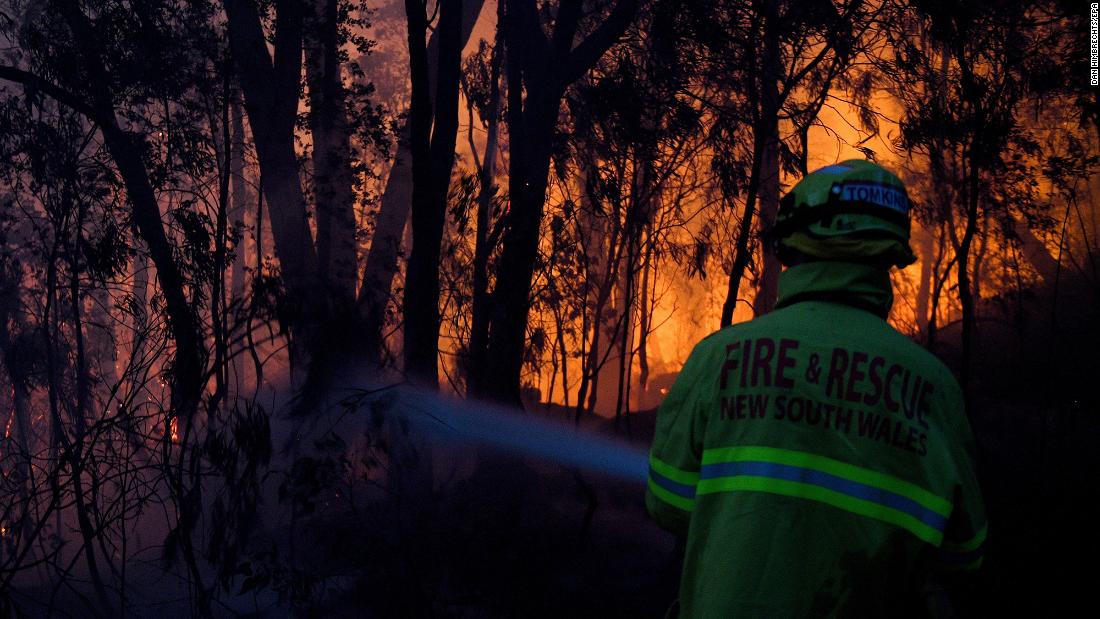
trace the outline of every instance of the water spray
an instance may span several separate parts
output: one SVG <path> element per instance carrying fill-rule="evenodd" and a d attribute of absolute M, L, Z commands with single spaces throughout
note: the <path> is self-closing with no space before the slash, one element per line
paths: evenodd
<path fill-rule="evenodd" d="M 630 482 L 645 484 L 648 474 L 648 459 L 645 451 L 622 441 L 596 436 L 574 429 L 566 428 L 537 417 L 483 402 L 457 399 L 405 385 L 400 385 L 378 392 L 372 399 L 385 402 L 389 414 L 398 414 L 412 426 L 445 441 L 486 446 L 517 455 L 530 456 L 585 470 L 609 475 Z"/>

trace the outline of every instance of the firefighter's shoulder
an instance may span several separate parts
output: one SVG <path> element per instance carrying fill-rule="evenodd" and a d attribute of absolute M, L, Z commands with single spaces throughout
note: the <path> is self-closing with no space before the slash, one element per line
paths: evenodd
<path fill-rule="evenodd" d="M 696 343 L 691 352 L 690 357 L 702 357 L 709 351 L 720 350 L 724 351 L 725 345 L 745 337 L 755 331 L 757 319 L 724 326 L 711 332 Z"/>
<path fill-rule="evenodd" d="M 961 393 L 961 389 L 954 373 L 943 360 L 927 348 L 905 335 L 890 327 L 885 335 L 891 348 L 903 354 L 915 370 L 919 368 L 927 378 L 936 380 L 954 395 Z"/>

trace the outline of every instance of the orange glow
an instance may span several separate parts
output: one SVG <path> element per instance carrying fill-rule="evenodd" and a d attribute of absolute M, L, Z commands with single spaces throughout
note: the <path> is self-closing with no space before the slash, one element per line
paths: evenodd
<path fill-rule="evenodd" d="M 172 417 L 170 420 L 170 440 L 174 443 L 179 443 L 180 439 L 178 428 L 178 417 Z"/>

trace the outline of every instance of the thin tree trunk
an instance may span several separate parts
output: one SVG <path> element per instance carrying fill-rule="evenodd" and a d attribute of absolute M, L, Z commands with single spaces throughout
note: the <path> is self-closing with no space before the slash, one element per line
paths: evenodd
<path fill-rule="evenodd" d="M 764 44 L 760 59 L 759 80 L 751 82 L 748 94 L 754 114 L 752 163 L 744 213 L 735 246 L 735 257 L 720 318 L 720 327 L 730 326 L 736 307 L 741 280 L 752 256 L 750 241 L 758 202 L 764 189 L 771 191 L 773 187 L 765 187 L 765 183 L 778 182 L 778 171 L 772 179 L 770 167 L 778 163 L 771 160 L 768 150 L 774 146 L 778 135 L 777 120 L 779 102 L 775 84 L 767 81 L 779 53 L 776 8 L 770 3 L 766 3 L 763 25 Z M 774 188 L 777 195 L 777 183 Z"/>
<path fill-rule="evenodd" d="M 398 272 L 401 243 L 411 210 L 413 189 L 411 164 L 412 156 L 408 120 L 405 125 L 398 131 L 397 150 L 381 200 L 379 211 L 375 219 L 375 228 L 364 266 L 358 300 L 359 312 L 363 320 L 361 345 L 367 360 L 373 363 L 381 363 L 384 332 L 393 283 Z M 466 46 L 485 0 L 465 0 L 463 4 L 460 49 Z M 439 44 L 437 32 L 433 31 L 427 46 L 429 86 L 429 102 L 434 96 Z"/>
<path fill-rule="evenodd" d="M 639 386 L 642 394 L 638 396 L 639 403 L 643 400 L 648 392 L 649 367 L 647 347 L 649 331 L 651 327 L 652 311 L 650 304 L 650 284 L 654 242 L 651 236 L 647 240 L 642 267 L 639 308 L 639 340 L 638 349 L 639 371 Z M 652 227 L 648 234 L 652 236 Z"/>
<path fill-rule="evenodd" d="M 989 240 L 989 217 L 987 213 L 983 213 L 981 217 L 980 228 L 976 234 L 978 241 L 977 251 L 974 257 L 972 271 L 973 275 L 972 288 L 972 296 L 976 303 L 980 303 L 982 299 L 982 282 L 984 271 L 985 260 L 988 256 Z"/>
<path fill-rule="evenodd" d="M 318 260 L 308 222 L 307 205 L 302 191 L 294 137 L 302 62 L 303 12 L 297 0 L 276 0 L 274 58 L 269 53 L 256 6 L 249 0 L 224 0 L 228 24 L 229 39 L 260 166 L 264 180 L 263 187 L 269 206 L 272 233 L 283 280 L 297 306 L 298 314 L 291 319 L 295 328 L 328 314 L 327 299 L 317 296 Z"/>
<path fill-rule="evenodd" d="M 484 162 L 480 170 L 478 203 L 472 283 L 471 333 L 469 347 L 469 369 L 484 364 L 488 340 L 489 314 L 488 269 L 489 255 L 496 240 L 490 240 L 490 223 L 492 203 L 496 193 L 496 156 L 499 128 L 500 104 L 500 73 L 504 56 L 501 29 L 504 3 L 498 1 L 497 14 L 498 21 L 490 64 L 490 94 L 488 110 L 488 129 Z M 467 371 L 467 393 L 477 393 L 481 388 L 471 384 L 479 378 L 477 371 Z M 562 356 L 563 372 L 567 359 Z"/>
<path fill-rule="evenodd" d="M 635 272 L 634 263 L 637 252 L 637 244 L 634 230 L 637 226 L 633 216 L 628 215 L 627 228 L 627 260 L 624 268 L 625 272 L 622 309 L 621 316 L 621 336 L 618 343 L 618 374 L 615 410 L 614 416 L 616 429 L 619 424 L 623 410 L 624 398 L 628 391 L 626 384 L 630 381 L 631 375 L 628 361 L 632 347 L 633 323 L 633 313 L 636 305 L 633 301 Z"/>
<path fill-rule="evenodd" d="M 235 103 L 231 109 L 231 126 L 232 138 L 230 158 L 231 176 L 231 200 L 230 217 L 235 225 L 239 222 L 242 227 L 242 235 L 234 248 L 234 256 L 231 275 L 232 299 L 241 300 L 247 292 L 246 275 L 248 264 L 247 244 L 245 240 L 250 218 L 250 205 L 255 201 L 255 197 L 246 177 L 247 170 L 245 159 L 246 138 L 243 123 L 243 115 L 240 105 Z"/>
<path fill-rule="evenodd" d="M 81 110 L 100 127 L 106 147 L 117 167 L 132 207 L 132 219 L 140 235 L 149 248 L 150 256 L 155 265 L 176 350 L 173 368 L 172 410 L 185 421 L 189 420 L 197 408 L 202 378 L 202 348 L 197 319 L 184 291 L 185 279 L 175 259 L 161 220 L 159 207 L 142 156 L 143 148 L 138 138 L 119 127 L 113 106 L 113 94 L 108 89 L 111 82 L 103 73 L 101 55 L 87 18 L 75 3 L 61 5 L 61 11 L 82 53 L 82 62 L 91 77 L 93 88 L 91 105 Z"/>
<path fill-rule="evenodd" d="M 144 352 L 148 321 L 149 275 L 150 263 L 146 251 L 139 251 L 134 256 L 131 263 L 133 282 L 132 292 L 133 304 L 133 317 L 132 332 L 133 336 L 130 349 L 130 357 L 134 359 L 142 359 Z M 136 390 L 139 386 L 136 379 L 130 388 Z"/>
<path fill-rule="evenodd" d="M 87 361 L 83 315 L 83 294 L 81 290 L 79 276 L 82 268 L 77 257 L 70 254 L 69 269 L 69 289 L 72 317 L 72 328 L 75 351 L 74 367 L 76 383 L 76 400 L 72 415 L 77 441 L 82 441 L 85 435 L 91 394 L 91 379 Z M 75 237 L 72 241 L 73 248 L 82 246 L 83 224 L 87 206 L 78 203 L 74 233 Z"/>
<path fill-rule="evenodd" d="M 317 250 L 320 273 L 340 306 L 350 306 L 355 297 L 357 274 L 356 223 L 354 209 L 354 176 L 351 164 L 350 128 L 347 117 L 345 92 L 340 64 L 338 0 L 311 0 L 312 18 L 307 32 L 306 67 L 311 112 L 309 116 L 313 143 L 314 190 L 316 205 Z"/>
<path fill-rule="evenodd" d="M 239 228 L 240 236 L 233 248 L 234 253 L 231 268 L 231 302 L 239 306 L 247 298 L 248 286 L 246 281 L 249 261 L 247 237 L 250 222 L 255 225 L 252 221 L 250 206 L 255 199 L 245 175 L 247 171 L 244 154 L 246 142 L 243 125 L 242 111 L 239 104 L 233 103 L 231 107 L 231 124 L 230 171 L 231 199 L 229 217 L 235 227 Z M 245 358 L 239 351 L 233 355 L 232 365 L 235 388 L 241 390 L 246 381 Z M 261 264 L 257 261 L 255 273 L 259 270 Z M 251 324 L 246 324 L 245 329 L 251 329 Z"/>
<path fill-rule="evenodd" d="M 607 334 L 608 347 L 602 362 L 599 366 L 599 381 L 614 390 L 614 402 L 612 410 L 617 428 L 621 402 L 622 369 L 625 358 L 625 351 L 622 345 L 632 319 L 632 287 L 633 262 L 635 258 L 634 227 L 637 194 L 635 190 L 637 184 L 632 177 L 632 187 L 625 204 L 616 209 L 621 247 L 621 253 L 615 262 L 616 270 L 608 274 L 610 284 L 613 312 L 616 317 L 615 325 Z M 593 389 L 592 396 L 598 396 L 599 392 Z"/>
<path fill-rule="evenodd" d="M 962 354 L 960 372 L 960 381 L 965 393 L 969 394 L 970 365 L 972 354 L 972 345 L 971 340 L 974 323 L 974 312 L 969 265 L 970 248 L 977 230 L 978 206 L 978 170 L 973 157 L 969 157 L 968 167 L 966 201 L 966 224 L 957 255 L 956 265 L 958 277 L 959 296 L 962 309 Z"/>
<path fill-rule="evenodd" d="M 930 349 L 934 349 L 938 330 L 938 312 L 942 293 L 950 274 L 951 262 L 946 265 L 942 264 L 946 258 L 948 242 L 947 235 L 942 230 L 954 224 L 950 220 L 943 223 L 938 241 L 936 262 L 932 273 L 933 279 L 928 328 L 927 345 Z M 941 274 L 940 266 L 944 267 Z"/>
<path fill-rule="evenodd" d="M 753 218 L 758 190 L 761 163 L 758 156 L 754 156 L 754 161 L 750 175 L 745 209 L 734 248 L 735 258 L 729 277 L 726 298 L 723 305 L 720 320 L 720 327 L 725 327 L 731 325 L 736 306 L 741 280 L 750 258 L 749 240 L 753 224 Z M 753 142 L 760 143 L 755 137 Z"/>
<path fill-rule="evenodd" d="M 654 179 L 652 154 L 644 148 L 636 150 L 632 167 L 631 198 L 626 220 L 627 261 L 625 267 L 624 321 L 619 354 L 619 381 L 615 413 L 616 425 L 623 410 L 629 415 L 633 360 L 634 356 L 635 313 L 641 315 L 642 343 L 645 339 L 644 303 L 646 298 L 645 289 L 647 282 L 644 275 L 650 247 L 642 248 L 642 238 L 650 224 L 654 209 L 654 197 L 657 189 L 653 184 Z M 636 290 L 640 271 L 644 272 L 641 280 L 642 292 L 639 299 Z M 627 417 L 627 427 L 629 433 L 629 417 Z"/>
<path fill-rule="evenodd" d="M 566 87 L 588 71 L 629 26 L 637 9 L 637 0 L 618 0 L 608 16 L 592 33 L 574 47 L 581 10 L 580 3 L 563 3 L 556 16 L 553 33 L 549 39 L 543 33 L 535 5 L 516 0 L 508 3 L 505 16 L 505 37 L 508 50 L 508 123 L 511 148 L 509 183 L 510 208 L 493 297 L 487 364 L 484 368 L 486 392 L 478 395 L 521 407 L 520 382 L 530 300 L 530 290 L 538 244 L 550 163 L 560 103 Z"/>
<path fill-rule="evenodd" d="M 778 210 L 780 198 L 779 121 L 778 116 L 780 111 L 778 85 L 784 70 L 779 48 L 777 3 L 769 2 L 765 25 L 763 68 L 761 84 L 762 108 L 761 128 L 764 132 L 764 141 L 761 155 L 759 206 L 759 229 L 768 230 L 774 225 Z M 762 267 L 759 287 L 753 304 L 754 314 L 759 316 L 771 312 L 777 300 L 778 280 L 781 267 L 770 243 L 762 243 Z"/>
<path fill-rule="evenodd" d="M 22 304 L 18 280 L 7 273 L 7 265 L 0 262 L 0 353 L 11 387 L 11 405 L 16 427 L 15 440 L 18 453 L 14 461 L 16 468 L 13 472 L 13 480 L 20 489 L 20 500 L 28 500 L 33 489 L 35 466 L 32 457 L 32 442 L 36 442 L 31 424 L 28 368 L 15 346 L 9 324 L 16 326 L 17 332 L 22 330 L 18 316 Z M 23 533 L 29 531 L 31 511 L 24 507 L 17 527 L 12 528 Z"/>
<path fill-rule="evenodd" d="M 73 417 L 75 431 L 75 441 L 70 439 L 61 415 L 62 382 L 58 335 L 61 329 L 60 306 L 58 296 L 58 266 L 60 255 L 59 245 L 63 231 L 55 229 L 54 243 L 47 268 L 43 324 L 46 352 L 47 392 L 52 430 L 50 448 L 50 461 L 60 467 L 67 465 L 73 489 L 73 504 L 77 513 L 79 529 L 82 538 L 84 558 L 100 608 L 109 615 L 111 607 L 99 569 L 80 478 L 83 472 L 79 451 L 84 437 L 83 426 L 83 408 L 78 395 Z M 60 498 L 62 491 L 60 479 L 55 477 L 52 491 Z M 79 313 L 74 316 L 77 325 L 80 319 Z M 75 272 L 74 264 L 70 261 L 70 269 Z M 82 369 L 78 359 L 77 372 Z M 60 524 L 60 509 L 57 517 Z"/>
<path fill-rule="evenodd" d="M 364 268 L 358 300 L 359 311 L 363 318 L 362 346 L 365 356 L 373 363 L 380 363 L 383 357 L 384 332 L 393 283 L 398 271 L 398 258 L 401 252 L 402 241 L 412 204 L 412 172 L 409 162 L 410 158 L 408 128 L 407 123 L 398 134 L 396 159 L 391 167 L 379 210 L 374 222 L 374 231 Z"/>
<path fill-rule="evenodd" d="M 568 356 L 566 347 L 564 329 L 565 327 L 563 318 L 557 310 L 555 313 L 558 329 L 557 338 L 557 343 L 561 360 L 561 374 L 562 386 L 563 406 L 566 410 L 570 407 L 568 373 Z M 549 397 L 552 399 L 552 389 Z"/>
<path fill-rule="evenodd" d="M 933 233 L 922 226 L 914 226 L 913 230 L 919 249 L 920 273 L 915 305 L 915 320 L 918 331 L 926 343 L 928 342 L 929 310 L 932 285 L 934 241 Z"/>
<path fill-rule="evenodd" d="M 109 388 L 118 386 L 119 378 L 117 368 L 118 356 L 116 327 L 116 320 L 112 312 L 113 308 L 111 296 L 107 289 L 103 286 L 96 286 L 89 292 L 92 299 L 89 324 L 100 325 L 97 329 L 89 331 L 90 356 L 98 366 L 100 375 L 105 383 Z"/>
<path fill-rule="evenodd" d="M 611 328 L 607 334 L 608 343 L 604 345 L 603 331 L 605 327 L 603 320 L 604 309 L 612 298 L 622 259 L 625 240 L 622 224 L 618 224 L 609 232 L 602 227 L 590 229 L 592 238 L 599 242 L 598 248 L 604 248 L 602 240 L 606 237 L 606 257 L 601 260 L 598 253 L 593 252 L 588 258 L 587 271 L 590 273 L 602 264 L 605 268 L 597 287 L 595 304 L 592 310 L 592 337 L 586 361 L 582 367 L 582 380 L 578 397 L 575 423 L 579 421 L 582 411 L 589 415 L 594 413 L 599 391 L 600 380 L 607 361 L 615 349 L 615 335 L 618 330 L 617 326 Z M 617 207 L 613 213 L 616 223 L 621 218 Z M 598 216 L 592 218 L 593 224 L 599 224 L 604 217 Z M 587 247 L 591 248 L 594 243 L 590 242 Z M 596 207 L 589 205 L 589 209 Z"/>
<path fill-rule="evenodd" d="M 1015 219 L 1013 228 L 1021 243 L 1025 259 L 1033 266 L 1045 282 L 1053 282 L 1055 275 L 1058 270 L 1058 263 L 1047 248 L 1035 235 L 1026 222 Z M 1100 211 L 1094 208 L 1093 212 Z"/>
<path fill-rule="evenodd" d="M 233 159 L 230 112 L 231 98 L 229 73 L 225 72 L 223 79 L 223 88 L 219 122 L 210 124 L 220 129 L 221 168 L 219 172 L 219 188 L 215 229 L 214 276 L 210 295 L 212 332 L 214 341 L 214 362 L 215 390 L 210 402 L 210 409 L 217 410 L 226 395 L 228 386 L 227 300 L 225 279 L 227 264 L 228 220 L 230 205 L 230 187 Z"/>
<path fill-rule="evenodd" d="M 413 196 L 412 211 L 413 245 L 408 266 L 404 299 L 404 354 L 406 375 L 429 388 L 438 388 L 438 341 L 440 325 L 439 302 L 439 265 L 449 186 L 458 129 L 458 97 L 461 51 L 461 0 L 444 0 L 441 6 L 438 29 L 440 37 L 436 95 L 433 108 L 427 92 L 429 68 L 424 40 L 427 23 L 423 5 L 417 0 L 406 0 L 406 7 L 413 92 L 410 110 L 410 129 L 413 158 Z"/>
<path fill-rule="evenodd" d="M 574 218 L 576 225 L 576 234 L 582 246 L 583 264 L 583 279 L 580 336 L 580 379 L 574 421 L 578 425 L 582 416 L 591 378 L 592 368 L 598 367 L 597 359 L 600 340 L 599 333 L 602 308 L 606 298 L 606 275 L 594 285 L 595 275 L 601 264 L 610 264 L 611 255 L 604 261 L 602 254 L 606 242 L 610 254 L 615 244 L 615 236 L 607 231 L 603 224 L 607 218 L 595 216 L 589 189 L 590 157 L 581 157 L 578 162 L 579 207 Z M 595 285 L 595 308 L 591 313 L 588 306 Z M 594 318 L 590 324 L 590 315 Z"/>

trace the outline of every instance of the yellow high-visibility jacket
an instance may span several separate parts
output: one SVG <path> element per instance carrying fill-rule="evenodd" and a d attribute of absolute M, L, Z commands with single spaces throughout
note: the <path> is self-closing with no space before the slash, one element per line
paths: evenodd
<path fill-rule="evenodd" d="M 980 566 L 987 527 L 974 464 L 974 447 L 959 385 L 942 362 L 895 330 L 884 320 L 893 299 L 886 271 L 851 263 L 815 262 L 788 268 L 780 277 L 780 300 L 774 313 L 715 332 L 696 346 L 658 412 L 646 501 L 650 513 L 662 527 L 687 537 L 680 593 L 681 616 L 695 618 L 840 616 L 845 617 L 921 616 L 920 590 L 930 570 L 971 570 Z"/>

